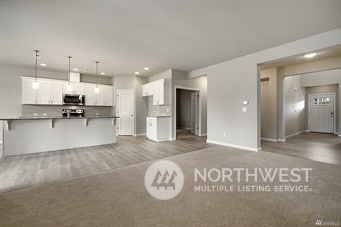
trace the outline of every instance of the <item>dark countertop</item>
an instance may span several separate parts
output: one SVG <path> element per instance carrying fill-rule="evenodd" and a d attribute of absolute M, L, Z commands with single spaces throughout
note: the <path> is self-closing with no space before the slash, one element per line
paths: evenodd
<path fill-rule="evenodd" d="M 84 119 L 109 118 L 120 118 L 114 115 L 92 115 L 90 116 L 80 116 L 82 117 L 74 116 L 67 117 L 59 116 L 45 116 L 47 117 L 41 116 L 26 116 L 11 118 L 4 118 L 0 119 L 1 120 L 5 121 L 14 120 L 45 120 L 62 119 Z"/>
<path fill-rule="evenodd" d="M 173 116 L 167 115 L 154 115 L 156 116 L 152 115 L 148 115 L 147 117 L 155 117 L 159 118 L 164 117 L 171 117 Z"/>

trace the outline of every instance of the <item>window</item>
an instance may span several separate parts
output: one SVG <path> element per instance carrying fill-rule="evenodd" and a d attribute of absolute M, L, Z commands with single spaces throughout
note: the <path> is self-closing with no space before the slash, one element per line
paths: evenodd
<path fill-rule="evenodd" d="M 323 97 L 319 97 L 317 98 L 313 98 L 313 104 L 316 105 L 320 106 L 323 105 L 330 105 L 331 100 L 329 99 L 331 98 Z"/>

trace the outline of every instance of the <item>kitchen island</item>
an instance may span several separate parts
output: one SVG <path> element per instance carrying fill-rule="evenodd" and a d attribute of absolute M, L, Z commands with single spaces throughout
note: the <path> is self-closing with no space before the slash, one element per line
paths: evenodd
<path fill-rule="evenodd" d="M 95 116 L 65 117 L 60 116 L 52 117 L 24 117 L 0 119 L 0 120 L 4 122 L 2 139 L 3 143 L 2 150 L 2 156 L 10 156 L 24 154 L 43 152 L 99 145 L 116 143 L 116 121 L 117 117 L 112 115 L 107 115 L 105 116 Z"/>

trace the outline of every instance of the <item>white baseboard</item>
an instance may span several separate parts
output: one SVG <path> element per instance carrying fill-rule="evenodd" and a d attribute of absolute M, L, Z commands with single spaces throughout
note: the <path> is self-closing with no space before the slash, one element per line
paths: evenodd
<path fill-rule="evenodd" d="M 209 140 L 207 140 L 207 143 L 210 143 L 224 146 L 236 148 L 244 150 L 247 150 L 256 152 L 260 151 L 260 148 L 256 148 L 244 146 L 233 144 L 225 143 Z"/>
<path fill-rule="evenodd" d="M 139 134 L 134 135 L 136 136 L 145 136 L 147 134 L 145 133 L 141 133 Z"/>
<path fill-rule="evenodd" d="M 2 144 L 2 140 L 0 140 L 0 144 Z"/>
<path fill-rule="evenodd" d="M 301 131 L 285 136 L 285 138 L 289 138 L 300 134 L 304 132 L 307 132 L 305 131 Z"/>
<path fill-rule="evenodd" d="M 203 133 L 203 134 L 200 135 L 202 136 L 207 136 L 207 133 Z"/>
<path fill-rule="evenodd" d="M 285 137 L 284 139 L 277 139 L 278 142 L 285 142 L 286 141 Z"/>
<path fill-rule="evenodd" d="M 267 138 L 261 138 L 261 140 L 266 141 L 273 142 L 277 142 L 277 139 Z"/>

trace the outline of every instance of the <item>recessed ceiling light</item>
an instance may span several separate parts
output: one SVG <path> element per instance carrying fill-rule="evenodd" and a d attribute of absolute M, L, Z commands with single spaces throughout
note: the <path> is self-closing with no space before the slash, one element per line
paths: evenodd
<path fill-rule="evenodd" d="M 317 53 L 308 53 L 310 54 L 305 54 L 304 57 L 307 58 L 312 58 L 317 55 L 315 54 Z"/>
<path fill-rule="evenodd" d="M 139 72 L 135 72 L 136 76 L 137 75 L 141 74 Z"/>
<path fill-rule="evenodd" d="M 44 63 L 40 63 L 40 66 L 46 67 L 47 65 Z"/>
<path fill-rule="evenodd" d="M 73 68 L 73 71 L 79 71 L 79 69 L 77 68 Z"/>
<path fill-rule="evenodd" d="M 105 73 L 103 72 L 99 73 L 102 75 L 105 75 Z"/>
<path fill-rule="evenodd" d="M 144 70 L 149 70 L 149 68 L 147 67 L 145 67 Z"/>

